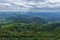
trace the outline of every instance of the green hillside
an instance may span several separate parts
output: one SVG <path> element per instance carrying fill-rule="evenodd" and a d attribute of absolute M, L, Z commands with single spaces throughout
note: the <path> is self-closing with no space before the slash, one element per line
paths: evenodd
<path fill-rule="evenodd" d="M 0 25 L 0 40 L 59 40 L 60 38 L 60 23 L 51 23 L 43 24 L 41 25 L 35 22 L 30 23 L 28 24 L 29 23 L 19 22 L 11 22 L 13 23 L 9 23 Z"/>
<path fill-rule="evenodd" d="M 11 12 L 1 12 L 0 15 L 0 40 L 60 40 L 60 14 L 58 14 L 60 13 L 56 14 L 52 13 L 54 14 L 50 13 L 42 13 L 40 14 L 41 13 L 36 14 L 38 13 L 33 13 L 33 15 L 31 14 L 30 16 L 30 13 L 26 14 L 21 14 L 18 12 L 19 13 Z M 28 14 L 29 14 L 29 15 L 28 16 Z M 46 15 L 45 16 L 45 14 L 46 14 Z M 34 17 L 34 15 L 35 15 L 35 16 Z M 51 17 L 51 15 L 52 15 L 52 16 Z M 53 17 L 53 15 L 54 15 L 54 16 Z"/>

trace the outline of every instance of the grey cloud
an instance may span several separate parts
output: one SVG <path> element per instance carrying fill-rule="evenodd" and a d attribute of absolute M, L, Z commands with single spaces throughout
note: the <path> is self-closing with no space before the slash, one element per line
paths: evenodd
<path fill-rule="evenodd" d="M 59 0 L 56 2 L 56 0 L 54 1 L 53 0 L 49 0 L 49 1 L 48 0 L 0 0 L 0 2 L 1 4 L 0 4 L 0 10 L 4 11 L 4 10 L 6 11 L 9 10 L 9 11 L 31 11 L 32 10 L 32 11 L 41 11 L 41 10 L 43 11 L 45 10 L 48 11 L 48 10 L 50 11 L 53 10 L 54 11 L 56 10 L 59 11 L 60 10 L 60 6 L 59 6 L 60 5 L 60 1 Z M 8 4 L 10 4 L 8 5 Z M 10 5 L 10 6 L 9 6 Z"/>

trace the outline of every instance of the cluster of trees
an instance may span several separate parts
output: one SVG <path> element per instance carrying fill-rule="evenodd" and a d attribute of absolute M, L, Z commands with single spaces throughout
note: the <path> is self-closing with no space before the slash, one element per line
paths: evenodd
<path fill-rule="evenodd" d="M 51 23 L 43 24 L 41 25 L 35 22 L 30 23 L 28 24 L 29 23 L 17 22 L 12 22 L 14 23 L 9 23 L 0 25 L 0 40 L 59 40 L 60 38 L 60 23 Z"/>

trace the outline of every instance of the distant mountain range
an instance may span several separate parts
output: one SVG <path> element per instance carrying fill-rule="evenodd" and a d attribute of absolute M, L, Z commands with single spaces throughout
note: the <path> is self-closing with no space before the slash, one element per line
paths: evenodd
<path fill-rule="evenodd" d="M 31 16 L 36 16 L 42 18 L 47 21 L 54 21 L 52 22 L 56 21 L 60 21 L 60 13 L 58 12 L 59 13 L 55 12 L 29 12 L 25 14 Z"/>
<path fill-rule="evenodd" d="M 29 12 L 25 13 L 17 12 L 0 12 L 0 24 L 10 22 L 14 22 L 19 21 L 27 23 L 35 22 L 39 23 L 43 24 L 41 23 L 54 22 L 60 22 L 60 13 L 52 13 L 44 12 L 46 13 L 42 12 Z"/>
<path fill-rule="evenodd" d="M 33 17 L 29 15 L 22 14 L 19 12 L 0 12 L 0 24 L 11 22 L 23 22 L 27 23 L 36 22 L 42 24 L 42 23 L 46 23 L 46 21 L 45 20 L 41 18 L 36 16 L 35 18 L 35 16 Z"/>

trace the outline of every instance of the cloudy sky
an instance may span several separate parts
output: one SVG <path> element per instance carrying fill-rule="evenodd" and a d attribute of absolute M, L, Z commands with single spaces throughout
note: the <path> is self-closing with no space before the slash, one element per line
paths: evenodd
<path fill-rule="evenodd" d="M 13 11 L 26 12 L 32 11 L 33 12 L 60 12 L 60 0 L 0 0 L 0 9 L 1 13 L 3 11 Z"/>

